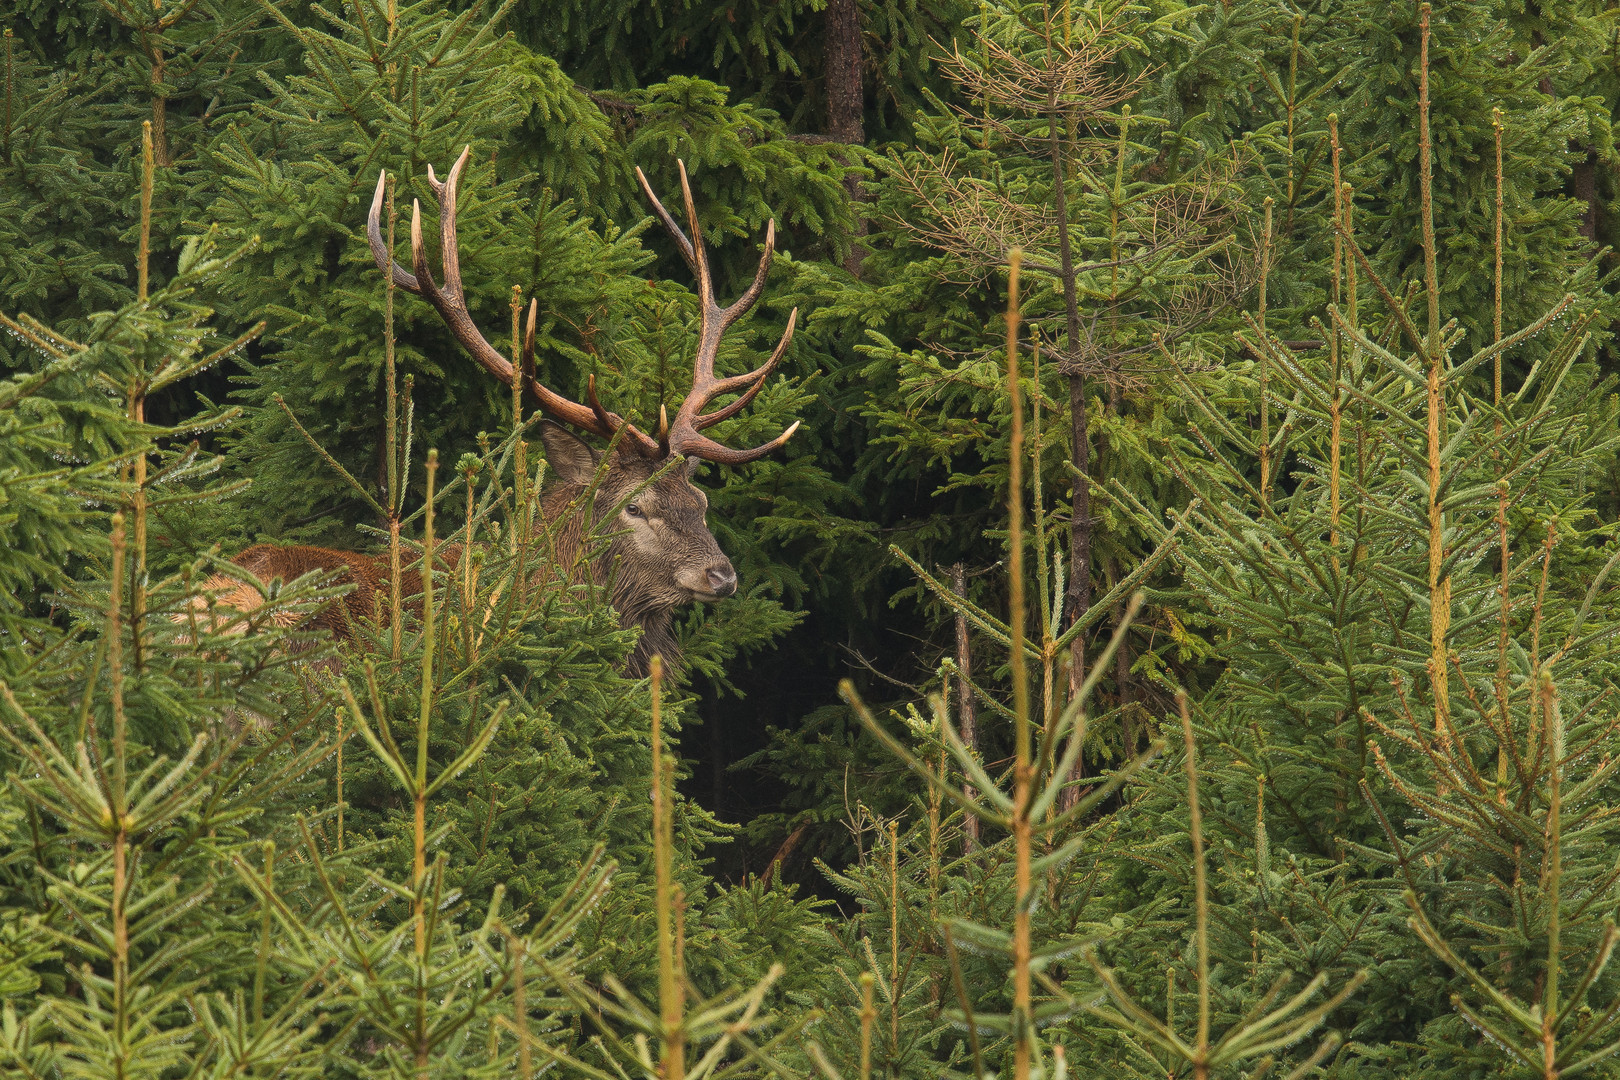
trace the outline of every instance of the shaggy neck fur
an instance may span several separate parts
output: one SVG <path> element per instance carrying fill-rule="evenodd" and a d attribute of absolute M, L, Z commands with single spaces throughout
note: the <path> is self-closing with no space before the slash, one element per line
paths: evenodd
<path fill-rule="evenodd" d="M 626 662 L 626 674 L 643 678 L 649 673 L 651 656 L 661 655 L 666 671 L 675 672 L 681 668 L 681 651 L 671 629 L 674 611 L 683 599 L 661 591 L 648 589 L 634 566 L 635 559 L 625 535 L 614 536 L 597 557 L 586 564 L 591 580 L 599 586 L 610 586 L 610 597 L 624 627 L 636 627 L 641 631 L 638 644 Z M 580 554 L 585 541 L 584 485 L 555 481 L 547 486 L 540 499 L 543 520 L 555 523 L 556 566 L 573 568 L 581 565 Z"/>

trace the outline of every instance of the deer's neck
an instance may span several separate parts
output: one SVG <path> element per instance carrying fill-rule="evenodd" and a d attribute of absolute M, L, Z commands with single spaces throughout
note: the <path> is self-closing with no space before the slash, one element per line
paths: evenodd
<path fill-rule="evenodd" d="M 591 579 L 598 585 L 611 585 L 611 600 L 623 627 L 636 626 L 640 631 L 640 639 L 626 663 L 627 675 L 647 676 L 651 657 L 656 654 L 662 657 L 667 669 L 681 667 L 680 650 L 672 632 L 674 606 L 655 597 L 629 574 L 611 572 L 625 538 L 617 537 L 598 555 L 587 564 Z M 541 513 L 546 522 L 555 524 L 555 561 L 559 567 L 570 568 L 579 564 L 588 518 L 581 500 L 585 490 L 581 484 L 552 483 L 542 492 Z"/>

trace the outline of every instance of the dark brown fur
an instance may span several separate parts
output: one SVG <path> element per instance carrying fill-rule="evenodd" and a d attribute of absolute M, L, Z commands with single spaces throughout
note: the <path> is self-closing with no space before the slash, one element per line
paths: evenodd
<path fill-rule="evenodd" d="M 706 524 L 707 496 L 690 482 L 699 461 L 691 458 L 653 478 L 670 464 L 621 447 L 608 459 L 590 517 L 599 532 L 612 535 L 606 549 L 589 565 L 593 580 L 607 586 L 623 625 L 640 627 L 641 640 L 627 663 L 628 672 L 645 675 L 651 655 L 660 654 L 669 665 L 679 664 L 679 650 L 671 632 L 674 611 L 685 604 L 717 600 L 735 593 L 737 575 Z M 541 512 L 548 521 L 556 521 L 556 561 L 559 566 L 575 566 L 584 539 L 585 519 L 579 504 L 600 463 L 600 457 L 583 442 L 555 424 L 541 427 L 550 465 L 557 478 L 542 493 Z"/>

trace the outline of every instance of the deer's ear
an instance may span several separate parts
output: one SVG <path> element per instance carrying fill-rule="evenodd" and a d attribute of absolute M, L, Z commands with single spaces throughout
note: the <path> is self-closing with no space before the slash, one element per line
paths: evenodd
<path fill-rule="evenodd" d="M 600 457 L 589 445 L 560 425 L 547 420 L 540 423 L 540 435 L 546 450 L 547 462 L 559 477 L 567 483 L 588 484 L 594 476 Z"/>
<path fill-rule="evenodd" d="M 703 459 L 696 457 L 688 457 L 685 462 L 685 476 L 689 481 L 695 477 L 701 469 L 704 463 Z"/>

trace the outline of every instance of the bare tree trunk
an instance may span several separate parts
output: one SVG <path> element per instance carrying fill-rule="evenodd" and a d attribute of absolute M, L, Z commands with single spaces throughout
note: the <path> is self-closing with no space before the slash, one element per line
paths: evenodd
<path fill-rule="evenodd" d="M 959 671 L 957 690 L 960 738 L 970 751 L 977 752 L 976 712 L 971 685 L 971 656 L 967 618 L 959 612 L 955 617 L 956 651 L 956 665 Z M 969 854 L 979 846 L 980 822 L 974 815 L 966 814 L 964 820 L 964 854 Z M 951 584 L 957 595 L 966 600 L 965 569 L 959 561 L 951 567 Z M 963 784 L 963 794 L 970 801 L 977 796 L 972 784 Z"/>
<path fill-rule="evenodd" d="M 836 141 L 856 145 L 864 144 L 864 72 L 862 35 L 858 0 L 828 0 L 825 17 L 825 87 L 828 117 L 828 135 Z M 844 183 L 857 213 L 856 237 L 865 236 L 866 220 L 858 205 L 864 200 L 859 179 L 850 176 Z M 858 246 L 854 246 L 845 261 L 845 269 L 858 277 L 864 255 Z"/>
<path fill-rule="evenodd" d="M 1588 240 L 1595 240 L 1597 235 L 1597 223 L 1598 205 L 1596 187 L 1596 155 L 1590 147 L 1585 147 L 1585 158 L 1573 166 L 1571 176 L 1572 196 L 1585 203 L 1579 230 L 1581 235 Z"/>
<path fill-rule="evenodd" d="M 1061 369 L 1068 378 L 1070 391 L 1071 461 L 1077 473 L 1074 481 L 1070 530 L 1070 574 L 1065 600 L 1065 626 L 1072 626 L 1091 606 L 1091 521 L 1088 475 L 1090 454 L 1084 375 L 1079 366 L 1080 321 L 1076 278 L 1067 209 L 1065 156 L 1062 133 L 1063 122 L 1054 90 L 1048 93 L 1049 149 L 1053 190 L 1053 205 L 1059 233 L 1060 270 L 1065 304 L 1066 342 Z M 1085 642 L 1083 634 L 1076 637 L 1071 648 L 1070 695 L 1077 694 L 1085 675 Z M 1078 799 L 1078 786 L 1071 784 L 1060 796 L 1060 806 L 1066 809 Z M 1083 776 L 1083 759 L 1076 762 L 1073 778 L 1077 780 Z"/>

